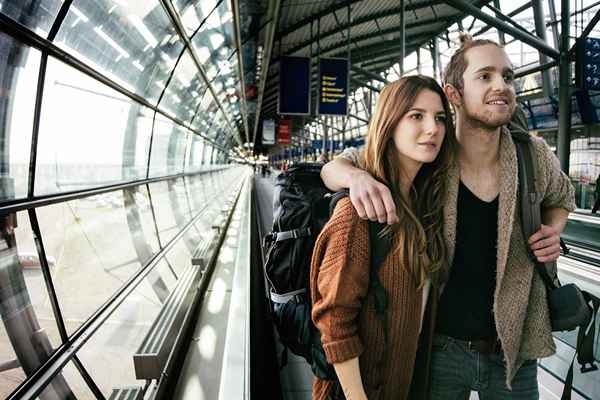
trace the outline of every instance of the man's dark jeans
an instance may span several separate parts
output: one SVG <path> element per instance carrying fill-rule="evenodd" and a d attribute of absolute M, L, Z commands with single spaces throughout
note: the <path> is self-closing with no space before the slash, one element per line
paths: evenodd
<path fill-rule="evenodd" d="M 467 342 L 436 334 L 433 339 L 433 344 L 431 372 L 431 400 L 464 400 L 469 399 L 471 391 L 477 391 L 481 400 L 539 400 L 536 360 L 530 360 L 524 363 L 518 371 L 511 383 L 512 391 L 506 387 L 506 372 L 502 353 L 482 354 L 474 350 L 469 350 Z"/>

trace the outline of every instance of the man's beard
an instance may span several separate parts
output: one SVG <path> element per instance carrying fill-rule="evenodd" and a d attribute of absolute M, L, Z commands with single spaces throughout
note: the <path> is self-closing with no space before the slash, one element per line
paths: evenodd
<path fill-rule="evenodd" d="M 508 113 L 497 113 L 486 110 L 482 110 L 478 112 L 473 111 L 464 104 L 464 118 L 466 123 L 472 127 L 491 131 L 508 124 L 510 122 L 514 109 L 514 105 Z"/>

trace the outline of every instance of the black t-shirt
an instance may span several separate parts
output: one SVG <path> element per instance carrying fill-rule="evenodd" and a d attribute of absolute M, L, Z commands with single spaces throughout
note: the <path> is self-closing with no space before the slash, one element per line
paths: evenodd
<path fill-rule="evenodd" d="M 435 332 L 464 340 L 488 339 L 495 336 L 495 324 L 493 314 L 493 298 L 496 281 L 496 269 L 498 197 L 490 202 L 482 201 L 461 182 L 459 188 L 457 204 L 457 223 L 455 253 L 450 276 L 441 296 Z"/>

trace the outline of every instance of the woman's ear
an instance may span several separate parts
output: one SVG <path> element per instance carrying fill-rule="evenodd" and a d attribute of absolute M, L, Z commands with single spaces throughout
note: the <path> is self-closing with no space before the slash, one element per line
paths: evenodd
<path fill-rule="evenodd" d="M 462 103 L 462 96 L 460 92 L 457 88 L 450 84 L 445 84 L 443 89 L 450 103 L 455 107 L 460 107 Z"/>

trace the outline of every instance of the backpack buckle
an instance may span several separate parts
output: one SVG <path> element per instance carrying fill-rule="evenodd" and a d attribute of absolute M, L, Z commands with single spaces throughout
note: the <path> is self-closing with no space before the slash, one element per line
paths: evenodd
<path fill-rule="evenodd" d="M 263 247 L 266 247 L 270 245 L 273 241 L 275 237 L 273 232 L 266 234 L 263 238 Z"/>

